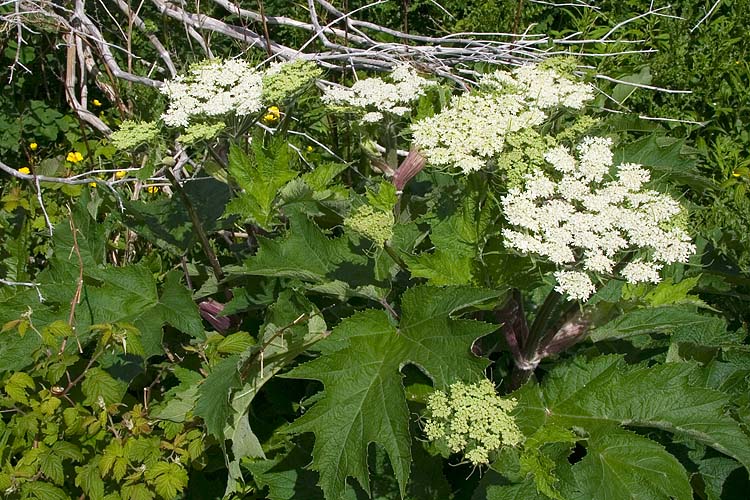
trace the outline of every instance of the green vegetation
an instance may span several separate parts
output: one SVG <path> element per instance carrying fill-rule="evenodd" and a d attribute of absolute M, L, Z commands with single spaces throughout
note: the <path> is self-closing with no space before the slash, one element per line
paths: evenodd
<path fill-rule="evenodd" d="M 196 34 L 149 2 L 124 24 L 120 12 L 93 10 L 88 14 L 111 40 L 121 28 L 129 48 L 112 56 L 126 76 L 114 76 L 95 42 L 65 51 L 71 36 L 63 17 L 26 15 L 19 49 L 13 4 L 0 6 L 3 65 L 14 68 L 0 95 L 0 490 L 10 500 L 338 499 L 735 500 L 750 487 L 750 352 L 747 321 L 750 292 L 750 182 L 748 1 L 679 1 L 671 6 L 652 5 L 643 0 L 560 7 L 521 1 L 394 1 L 371 4 L 350 0 L 319 11 L 321 25 L 341 30 L 313 38 L 293 23 L 249 21 L 261 41 Z M 520 67 L 468 59 L 455 43 L 420 60 L 421 40 L 450 33 L 519 31 L 530 25 L 526 40 L 545 34 Z M 307 6 L 271 0 L 257 4 L 264 15 L 306 20 Z M 188 7 L 231 24 L 256 19 L 216 3 Z M 265 61 L 270 51 L 303 46 L 310 60 Z M 335 7 L 379 27 L 336 21 Z M 565 53 L 565 57 L 536 57 L 544 51 Z"/>

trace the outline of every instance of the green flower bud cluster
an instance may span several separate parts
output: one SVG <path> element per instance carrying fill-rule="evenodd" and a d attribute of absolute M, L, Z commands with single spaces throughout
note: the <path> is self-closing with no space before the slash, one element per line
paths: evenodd
<path fill-rule="evenodd" d="M 427 420 L 423 429 L 428 439 L 445 445 L 453 453 L 463 452 L 466 459 L 475 466 L 490 463 L 489 454 L 499 450 L 503 445 L 516 446 L 522 442 L 523 436 L 510 412 L 517 406 L 516 399 L 504 399 L 496 395 L 493 383 L 485 379 L 475 384 L 466 384 L 458 382 L 451 385 L 447 394 L 441 391 L 436 391 L 428 398 L 427 409 Z"/>
<path fill-rule="evenodd" d="M 526 175 L 535 171 L 543 169 L 545 162 L 544 156 L 548 150 L 556 145 L 554 140 L 549 136 L 543 136 L 538 132 L 532 129 L 524 129 L 518 132 L 506 136 L 507 150 L 497 158 L 497 167 L 507 175 L 506 184 L 508 188 L 520 187 L 524 184 Z"/>
<path fill-rule="evenodd" d="M 363 205 L 353 210 L 350 214 L 344 221 L 345 226 L 371 240 L 379 246 L 383 247 L 387 241 L 391 239 L 393 235 L 393 226 L 395 222 L 393 214 L 385 211 L 375 209 L 369 205 Z"/>
<path fill-rule="evenodd" d="M 188 126 L 184 133 L 180 135 L 179 141 L 185 145 L 190 145 L 202 140 L 209 140 L 216 136 L 221 130 L 225 128 L 225 124 L 221 123 L 210 124 L 204 123 L 196 123 Z"/>
<path fill-rule="evenodd" d="M 113 146 L 119 150 L 128 150 L 148 142 L 155 138 L 159 132 L 159 128 L 155 122 L 138 122 L 126 120 L 121 123 L 120 129 L 112 133 L 110 137 Z"/>
<path fill-rule="evenodd" d="M 262 97 L 264 102 L 271 103 L 280 103 L 297 92 L 303 87 L 321 75 L 322 71 L 314 62 L 305 60 L 297 60 L 291 62 L 274 65 L 266 71 L 263 80 L 263 86 Z"/>

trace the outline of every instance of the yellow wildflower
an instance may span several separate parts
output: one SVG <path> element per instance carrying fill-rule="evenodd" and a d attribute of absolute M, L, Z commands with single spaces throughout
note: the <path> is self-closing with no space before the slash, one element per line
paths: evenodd
<path fill-rule="evenodd" d="M 103 104 L 97 99 L 93 99 L 92 102 L 93 105 L 97 107 L 99 107 Z"/>
<path fill-rule="evenodd" d="M 115 174 L 116 179 L 122 179 L 127 176 L 127 171 L 123 170 L 118 170 Z"/>
<path fill-rule="evenodd" d="M 160 188 L 157 186 L 148 186 L 147 188 L 147 192 L 152 194 L 157 193 L 159 192 Z"/>
<path fill-rule="evenodd" d="M 38 144 L 35 142 L 31 142 L 29 146 L 29 147 L 32 151 L 36 151 L 38 148 Z"/>
<path fill-rule="evenodd" d="M 314 148 L 312 146 L 308 145 L 306 149 L 308 153 L 309 153 L 313 152 Z"/>
<path fill-rule="evenodd" d="M 732 176 L 735 177 L 739 177 L 742 175 L 739 172 L 735 171 L 733 171 Z"/>
<path fill-rule="evenodd" d="M 18 171 L 19 173 L 27 175 L 30 175 L 31 173 L 30 169 L 27 167 L 22 167 L 18 169 Z"/>
<path fill-rule="evenodd" d="M 66 158 L 67 161 L 71 163 L 77 163 L 83 160 L 83 155 L 79 152 L 69 152 Z"/>
<path fill-rule="evenodd" d="M 267 111 L 263 118 L 265 122 L 276 122 L 280 119 L 281 115 L 279 108 L 276 106 L 270 106 Z"/>
<path fill-rule="evenodd" d="M 97 183 L 95 182 L 90 182 L 88 185 L 91 187 L 95 188 L 97 187 Z"/>

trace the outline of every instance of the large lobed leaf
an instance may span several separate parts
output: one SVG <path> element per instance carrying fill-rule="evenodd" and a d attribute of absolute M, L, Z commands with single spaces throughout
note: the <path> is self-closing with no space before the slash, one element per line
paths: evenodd
<path fill-rule="evenodd" d="M 476 321 L 452 319 L 451 314 L 463 308 L 497 297 L 497 292 L 470 288 L 436 288 L 423 286 L 413 288 L 404 293 L 402 303 L 402 318 L 398 326 L 384 311 L 366 310 L 342 321 L 321 345 L 324 355 L 291 371 L 285 376 L 319 380 L 326 386 L 322 396 L 311 409 L 291 425 L 289 432 L 297 433 L 314 432 L 316 439 L 313 454 L 312 468 L 320 473 L 320 485 L 328 499 L 339 499 L 345 489 L 347 476 L 355 477 L 366 491 L 370 492 L 367 459 L 368 444 L 376 442 L 385 449 L 398 482 L 400 493 L 404 496 L 412 459 L 410 446 L 409 417 L 400 370 L 407 363 L 415 364 L 431 377 L 436 387 L 445 388 L 455 380 L 475 380 L 481 376 L 487 361 L 472 356 L 470 348 L 475 339 L 491 332 L 496 326 Z"/>
<path fill-rule="evenodd" d="M 517 421 L 529 432 L 544 424 L 584 430 L 588 435 L 588 456 L 573 468 L 579 499 L 591 498 L 592 482 L 606 486 L 607 494 L 599 492 L 603 499 L 638 498 L 692 498 L 684 469 L 659 445 L 641 436 L 622 430 L 619 426 L 656 428 L 696 440 L 737 460 L 748 468 L 750 464 L 750 440 L 737 423 L 723 409 L 729 402 L 728 396 L 699 383 L 698 366 L 686 363 L 671 363 L 647 368 L 627 366 L 620 356 L 602 356 L 589 360 L 577 358 L 556 367 L 547 376 L 541 386 L 534 383 L 528 384 L 518 392 L 519 406 Z M 669 488 L 660 483 L 670 482 Z"/>

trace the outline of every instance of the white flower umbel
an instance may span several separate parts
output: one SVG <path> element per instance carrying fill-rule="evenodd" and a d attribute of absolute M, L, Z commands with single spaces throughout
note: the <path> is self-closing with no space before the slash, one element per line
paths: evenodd
<path fill-rule="evenodd" d="M 325 88 L 322 98 L 323 102 L 333 107 L 352 108 L 363 113 L 362 121 L 372 123 L 381 121 L 388 114 L 399 116 L 403 116 L 411 111 L 410 104 L 424 94 L 427 88 L 437 83 L 419 76 L 414 69 L 407 65 L 400 65 L 386 77 L 389 81 L 375 77 L 357 81 L 350 88 L 332 85 Z"/>
<path fill-rule="evenodd" d="M 573 82 L 549 69 L 541 69 L 533 65 L 518 68 L 511 73 L 499 71 L 484 76 L 480 81 L 480 91 L 455 96 L 448 107 L 438 114 L 419 121 L 412 126 L 414 142 L 433 165 L 459 168 L 465 173 L 478 170 L 484 167 L 505 148 L 507 135 L 541 125 L 548 117 L 546 111 L 561 107 L 580 109 L 586 101 L 593 97 L 592 87 L 587 84 Z"/>
<path fill-rule="evenodd" d="M 567 295 L 570 300 L 587 300 L 595 291 L 592 276 L 611 275 L 627 255 L 637 253 L 639 258 L 625 265 L 618 274 L 630 283 L 659 283 L 659 270 L 666 264 L 686 262 L 696 250 L 691 238 L 676 222 L 682 210 L 679 203 L 668 195 L 644 188 L 651 178 L 649 172 L 638 165 L 628 163 L 614 167 L 610 139 L 587 137 L 576 147 L 577 159 L 564 146 L 548 151 L 545 157 L 557 173 L 553 179 L 542 172 L 527 176 L 524 187 L 512 189 L 502 199 L 503 210 L 509 227 L 503 230 L 506 245 L 522 253 L 540 255 L 560 267 L 555 276 L 557 283 L 556 290 Z"/>
<path fill-rule="evenodd" d="M 169 100 L 169 107 L 162 117 L 166 125 L 186 127 L 190 124 L 191 118 L 198 116 L 219 116 L 233 111 L 238 117 L 256 113 L 262 108 L 262 85 L 263 73 L 257 71 L 246 62 L 238 60 L 212 60 L 193 65 L 187 75 L 181 75 L 165 83 L 161 90 Z"/>

